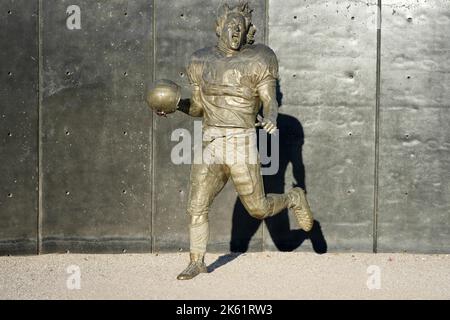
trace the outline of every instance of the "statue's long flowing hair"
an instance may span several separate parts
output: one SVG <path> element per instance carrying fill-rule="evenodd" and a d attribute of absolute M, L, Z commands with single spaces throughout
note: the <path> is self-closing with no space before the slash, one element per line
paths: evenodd
<path fill-rule="evenodd" d="M 246 26 L 246 40 L 247 44 L 253 44 L 255 39 L 256 27 L 251 23 L 252 15 L 252 10 L 249 8 L 248 3 L 243 3 L 231 8 L 228 4 L 223 4 L 219 9 L 216 22 L 216 33 L 219 38 L 223 29 L 224 24 L 229 14 L 236 13 L 241 15 L 244 17 Z"/>

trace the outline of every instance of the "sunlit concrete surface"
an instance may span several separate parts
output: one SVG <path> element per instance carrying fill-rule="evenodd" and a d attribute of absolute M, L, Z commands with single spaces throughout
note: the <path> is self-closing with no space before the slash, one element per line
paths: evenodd
<path fill-rule="evenodd" d="M 267 252 L 236 255 L 209 254 L 206 260 L 211 273 L 201 275 L 190 281 L 177 281 L 176 276 L 187 264 L 187 253 L 161 254 L 86 255 L 69 254 L 16 257 L 0 257 L 0 299 L 7 299 L 450 299 L 450 255 L 372 254 L 351 253 L 341 254 L 283 253 Z M 76 289 L 78 272 L 80 276 L 79 289 Z"/>

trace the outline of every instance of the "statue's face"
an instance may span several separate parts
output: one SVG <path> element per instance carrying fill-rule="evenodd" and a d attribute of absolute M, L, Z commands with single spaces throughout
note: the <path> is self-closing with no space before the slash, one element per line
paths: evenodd
<path fill-rule="evenodd" d="M 233 50 L 239 50 L 244 43 L 245 39 L 246 31 L 245 24 L 245 20 L 243 16 L 239 14 L 229 14 L 225 22 L 221 35 L 222 40 L 227 46 L 229 48 Z"/>

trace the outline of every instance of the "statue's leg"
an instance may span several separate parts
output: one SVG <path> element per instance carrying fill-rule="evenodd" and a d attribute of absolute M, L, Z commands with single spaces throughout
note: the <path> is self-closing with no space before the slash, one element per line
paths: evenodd
<path fill-rule="evenodd" d="M 265 194 L 263 181 L 260 171 L 260 163 L 256 164 L 237 164 L 230 166 L 230 173 L 237 192 L 240 198 L 242 203 L 250 215 L 258 219 L 263 219 L 275 215 L 288 207 L 290 203 L 288 194 Z"/>
<path fill-rule="evenodd" d="M 224 187 L 228 179 L 228 167 L 218 164 L 191 164 L 191 182 L 187 210 L 191 219 L 189 227 L 190 239 L 190 255 L 191 261 L 189 265 L 177 278 L 183 280 L 191 279 L 202 272 L 206 272 L 206 266 L 204 262 L 204 258 L 209 237 L 208 211 L 211 204 L 215 197 Z"/>
<path fill-rule="evenodd" d="M 275 215 L 287 208 L 292 208 L 297 219 L 299 226 L 306 231 L 312 230 L 313 222 L 313 217 L 304 193 L 301 188 L 294 188 L 288 192 L 283 194 L 269 194 L 265 195 L 263 181 L 260 171 L 260 163 L 256 164 L 237 164 L 230 166 L 230 174 L 242 203 L 250 215 L 258 219 L 264 219 Z"/>

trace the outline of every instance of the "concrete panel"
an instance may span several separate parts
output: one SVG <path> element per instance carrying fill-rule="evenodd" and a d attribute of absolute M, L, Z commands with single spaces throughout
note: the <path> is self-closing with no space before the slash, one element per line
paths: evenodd
<path fill-rule="evenodd" d="M 37 12 L 38 8 L 37 1 L 23 0 L 0 1 L 0 154 L 0 254 L 25 254 L 36 253 L 37 243 L 38 165 L 37 153 L 38 111 L 38 40 L 37 36 L 38 24 Z"/>
<path fill-rule="evenodd" d="M 101 1 L 80 0 L 76 1 L 53 1 L 47 0 L 42 2 L 42 51 L 43 59 L 42 82 L 42 125 L 41 129 L 43 185 L 43 205 L 41 226 L 43 241 L 43 252 L 65 251 L 100 252 L 151 251 L 151 114 L 144 101 L 147 84 L 152 75 L 152 1 L 123 1 L 119 0 Z M 70 5 L 78 5 L 81 13 L 81 29 L 77 29 L 73 8 L 66 12 Z"/>
<path fill-rule="evenodd" d="M 309 200 L 317 222 L 308 240 L 304 242 L 306 235 L 298 229 L 293 217 L 285 214 L 268 221 L 268 229 L 264 230 L 266 249 L 297 250 L 313 250 L 317 252 L 354 250 L 371 252 L 372 246 L 374 179 L 374 138 L 376 59 L 376 25 L 377 9 L 375 1 L 354 2 L 344 1 L 269 1 L 269 44 L 278 56 L 280 67 L 280 88 L 281 114 L 279 124 L 281 136 L 288 140 L 280 145 L 280 152 L 284 161 L 278 177 L 273 177 L 273 188 L 281 192 L 297 185 L 306 187 Z"/>
<path fill-rule="evenodd" d="M 189 189 L 189 165 L 176 165 L 171 162 L 170 157 L 171 151 L 177 142 L 171 142 L 171 133 L 178 128 L 185 128 L 193 133 L 193 118 L 178 112 L 165 119 L 156 119 L 154 125 L 154 133 L 155 137 L 154 148 L 155 185 L 154 224 L 155 250 L 160 251 L 187 250 L 189 246 L 188 229 L 189 219 L 185 211 Z M 187 1 L 163 1 L 157 0 L 155 9 L 156 17 L 156 75 L 157 79 L 167 78 L 175 81 L 183 86 L 183 95 L 189 96 L 188 83 L 185 74 L 185 68 L 192 53 L 199 49 L 216 44 L 215 25 L 216 12 L 222 1 L 195 0 Z M 218 251 L 226 251 L 230 249 L 230 241 L 240 248 L 244 246 L 252 250 L 262 250 L 261 233 L 258 222 L 242 213 L 236 201 L 237 197 L 233 185 L 229 183 L 215 201 L 210 211 L 210 219 L 211 233 L 209 250 Z M 257 28 L 256 42 L 263 42 L 265 34 L 265 0 L 255 0 L 249 2 L 254 11 L 253 18 Z M 232 238 L 232 225 L 249 226 L 242 231 L 234 229 Z"/>
<path fill-rule="evenodd" d="M 384 0 L 383 5 L 382 49 L 381 72 L 382 79 L 381 112 L 379 222 L 379 251 L 442 252 L 450 253 L 450 64 L 450 1 L 398 1 Z"/>

